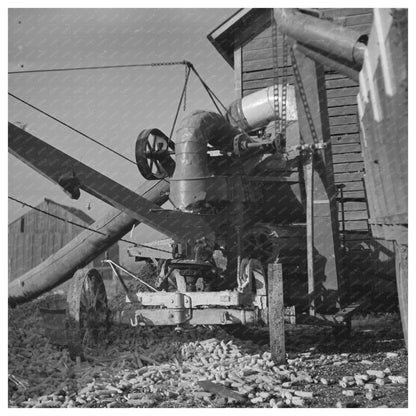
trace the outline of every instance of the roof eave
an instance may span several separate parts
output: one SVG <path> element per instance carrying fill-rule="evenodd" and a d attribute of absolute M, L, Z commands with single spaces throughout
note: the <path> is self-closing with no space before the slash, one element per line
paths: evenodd
<path fill-rule="evenodd" d="M 207 35 L 208 39 L 231 67 L 234 67 L 234 50 L 237 45 L 240 45 L 245 42 L 251 37 L 255 36 L 257 33 L 247 30 L 249 25 L 260 20 L 261 24 L 256 26 L 259 32 L 261 31 L 270 24 L 270 9 L 249 8 L 239 10 L 227 19 L 220 25 Z"/>

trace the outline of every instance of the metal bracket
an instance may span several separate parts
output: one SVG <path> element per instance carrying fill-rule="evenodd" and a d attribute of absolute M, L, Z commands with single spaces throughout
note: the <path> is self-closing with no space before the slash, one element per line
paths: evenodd
<path fill-rule="evenodd" d="M 183 324 L 189 321 L 192 317 L 192 301 L 190 297 L 183 293 L 177 292 L 171 296 L 167 308 L 160 309 L 161 315 L 166 314 L 166 323 L 178 325 Z M 134 327 L 140 324 L 147 325 L 148 321 L 144 315 L 144 311 L 142 310 L 136 310 L 133 318 L 130 319 L 130 324 Z M 139 301 L 142 300 L 138 297 Z"/>
<path fill-rule="evenodd" d="M 319 142 L 315 142 L 311 144 L 304 143 L 304 144 L 295 145 L 288 148 L 286 153 L 295 152 L 293 151 L 306 152 L 312 152 L 312 151 L 325 149 L 327 147 L 327 143 L 320 141 Z"/>

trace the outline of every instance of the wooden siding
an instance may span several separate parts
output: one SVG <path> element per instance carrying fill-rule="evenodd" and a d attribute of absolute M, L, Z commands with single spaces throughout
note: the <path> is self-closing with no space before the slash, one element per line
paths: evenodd
<path fill-rule="evenodd" d="M 77 226 L 32 209 L 21 217 L 9 224 L 8 231 L 8 263 L 9 281 L 15 279 L 36 266 L 56 252 L 83 231 L 83 228 Z M 81 211 L 55 203 L 50 200 L 44 200 L 37 208 L 56 216 L 86 227 L 94 221 Z M 109 249 L 109 258 L 118 261 L 118 244 Z M 103 255 L 93 263 L 99 267 L 105 266 L 100 261 L 105 258 Z"/>
<path fill-rule="evenodd" d="M 343 200 L 341 200 L 339 190 L 338 197 L 340 222 L 344 217 L 344 222 L 340 224 L 340 228 L 348 233 L 359 231 L 361 239 L 366 242 L 369 238 L 368 212 L 363 178 L 364 168 L 360 139 L 360 128 L 358 118 L 357 103 L 358 83 L 342 75 L 328 69 L 326 73 L 326 84 L 331 141 L 333 154 L 333 164 L 336 185 L 343 185 Z M 273 85 L 274 79 L 271 29 L 269 26 L 252 39 L 242 45 L 239 51 L 241 58 L 238 67 L 242 91 L 236 91 L 236 95 L 244 96 L 266 87 Z M 372 9 L 319 9 L 323 17 L 366 34 L 370 32 L 373 16 Z M 278 47 L 279 67 L 282 68 L 282 36 L 278 34 Z M 289 55 L 287 71 L 289 84 L 294 84 L 293 72 Z M 359 211 L 355 209 L 357 203 L 360 207 Z"/>
<path fill-rule="evenodd" d="M 407 10 L 393 12 L 380 8 L 376 13 L 375 23 L 369 41 L 369 46 L 360 76 L 359 112 L 363 128 L 363 150 L 366 172 L 365 178 L 369 195 L 369 207 L 373 235 L 379 238 L 397 241 L 402 244 L 407 244 L 408 224 L 408 80 Z"/>

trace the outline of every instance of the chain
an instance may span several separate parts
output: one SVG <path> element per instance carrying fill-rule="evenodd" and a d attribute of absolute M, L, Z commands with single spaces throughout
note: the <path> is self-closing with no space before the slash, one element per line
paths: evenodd
<path fill-rule="evenodd" d="M 281 135 L 281 142 L 280 144 L 282 152 L 285 152 L 286 148 L 286 137 L 287 115 L 287 95 L 288 73 L 287 69 L 288 65 L 288 48 L 287 46 L 286 35 L 283 35 L 283 40 L 282 44 L 283 50 L 283 63 L 282 86 L 282 108 L 280 129 Z"/>
<path fill-rule="evenodd" d="M 293 70 L 294 75 L 296 84 L 302 101 L 309 126 L 314 143 L 319 143 L 319 139 L 315 128 L 312 116 L 303 84 L 302 80 L 297 63 L 293 48 L 290 48 L 291 57 Z"/>
<path fill-rule="evenodd" d="M 279 144 L 280 151 L 285 152 L 286 144 L 287 107 L 288 63 L 288 49 L 285 35 L 283 35 L 282 48 L 282 58 L 281 101 L 279 98 L 279 68 L 278 45 L 278 37 L 277 24 L 274 18 L 273 9 L 271 13 L 272 31 L 272 40 L 273 62 L 273 77 L 274 83 L 273 87 L 274 103 L 274 116 L 275 120 L 274 124 L 275 132 L 275 138 L 280 137 Z"/>
<path fill-rule="evenodd" d="M 271 13 L 272 39 L 273 63 L 273 85 L 274 107 L 274 128 L 275 138 L 277 138 L 280 132 L 279 125 L 280 108 L 279 103 L 279 77 L 278 79 L 279 73 L 278 51 L 277 32 L 277 25 L 274 16 L 274 11 L 272 8 Z"/>

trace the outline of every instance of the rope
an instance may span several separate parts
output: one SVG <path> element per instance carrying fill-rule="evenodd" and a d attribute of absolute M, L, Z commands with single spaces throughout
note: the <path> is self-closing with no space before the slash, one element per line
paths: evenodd
<path fill-rule="evenodd" d="M 10 196 L 8 196 L 9 199 L 15 202 L 31 208 L 32 209 L 59 220 L 73 225 L 78 227 L 101 235 L 106 236 L 106 234 L 100 231 L 93 229 L 89 227 L 72 221 L 61 217 L 43 210 L 39 208 L 22 201 Z M 126 242 L 133 245 L 151 249 L 167 253 L 170 253 L 170 251 L 148 246 L 143 244 L 136 243 L 132 241 L 121 238 L 120 241 Z"/>

